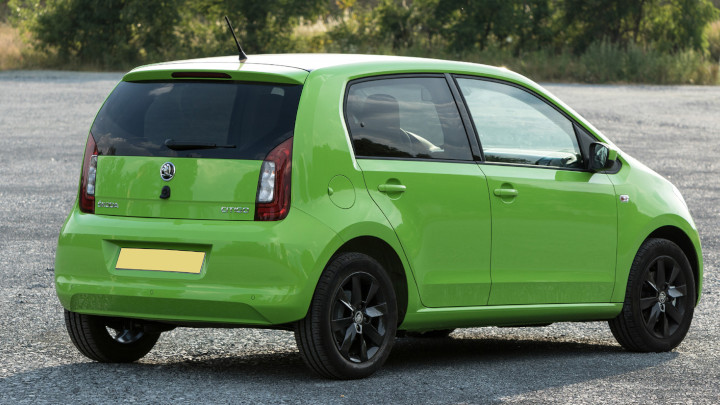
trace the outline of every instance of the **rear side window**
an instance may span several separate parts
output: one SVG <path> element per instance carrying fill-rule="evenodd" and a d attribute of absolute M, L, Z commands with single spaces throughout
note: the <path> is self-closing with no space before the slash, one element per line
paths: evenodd
<path fill-rule="evenodd" d="M 349 88 L 346 106 L 346 118 L 356 155 L 362 157 L 382 157 L 457 160 L 472 160 L 472 155 L 465 130 L 452 95 L 444 78 L 419 77 L 417 78 L 388 78 L 354 83 Z"/>
<path fill-rule="evenodd" d="M 261 160 L 277 145 L 292 136 L 302 86 L 260 83 L 198 81 L 176 82 L 121 82 L 110 96 L 98 114 L 91 131 L 101 155 L 215 158 Z"/>

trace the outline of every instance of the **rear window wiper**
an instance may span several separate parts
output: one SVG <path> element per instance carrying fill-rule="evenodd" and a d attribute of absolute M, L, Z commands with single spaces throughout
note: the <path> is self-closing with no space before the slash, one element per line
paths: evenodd
<path fill-rule="evenodd" d="M 181 150 L 204 149 L 231 148 L 236 148 L 236 145 L 224 145 L 212 143 L 181 142 L 174 141 L 173 139 L 167 139 L 164 143 L 167 148 L 174 150 Z"/>

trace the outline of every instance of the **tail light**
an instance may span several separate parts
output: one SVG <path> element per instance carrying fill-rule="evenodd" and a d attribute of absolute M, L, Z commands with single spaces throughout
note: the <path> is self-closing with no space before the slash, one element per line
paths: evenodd
<path fill-rule="evenodd" d="M 291 167 L 292 149 L 292 142 L 293 138 L 291 137 L 273 149 L 267 156 L 262 164 L 258 185 L 255 210 L 255 220 L 260 221 L 271 221 L 284 219 L 288 214 L 290 206 Z"/>
<path fill-rule="evenodd" d="M 80 208 L 82 212 L 89 213 L 95 213 L 95 191 L 97 167 L 98 150 L 92 134 L 90 134 L 87 141 L 82 172 L 80 191 Z"/>

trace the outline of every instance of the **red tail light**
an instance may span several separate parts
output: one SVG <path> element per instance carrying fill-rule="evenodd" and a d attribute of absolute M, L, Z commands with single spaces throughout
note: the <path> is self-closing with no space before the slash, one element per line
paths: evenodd
<path fill-rule="evenodd" d="M 293 138 L 291 137 L 273 149 L 267 156 L 263 162 L 259 179 L 256 201 L 255 212 L 255 220 L 260 221 L 271 221 L 284 219 L 288 214 L 290 206 L 292 143 Z"/>
<path fill-rule="evenodd" d="M 98 150 L 92 134 L 90 134 L 87 141 L 82 172 L 80 191 L 80 208 L 82 212 L 89 213 L 95 213 L 95 190 L 97 166 L 97 162 Z"/>

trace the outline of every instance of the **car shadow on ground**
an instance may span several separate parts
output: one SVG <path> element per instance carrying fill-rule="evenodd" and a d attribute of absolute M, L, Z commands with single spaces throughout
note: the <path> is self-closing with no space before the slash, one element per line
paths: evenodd
<path fill-rule="evenodd" d="M 104 364 L 89 362 L 52 366 L 0 379 L 0 397 L 23 401 L 97 402 L 117 399 L 149 402 L 201 401 L 206 402 L 334 402 L 342 399 L 360 403 L 407 403 L 420 395 L 426 403 L 474 402 L 495 402 L 505 397 L 611 377 L 659 366 L 677 357 L 677 353 L 647 354 L 629 353 L 614 345 L 594 344 L 552 340 L 513 340 L 509 338 L 452 338 L 428 339 L 409 338 L 397 339 L 393 352 L 384 367 L 376 374 L 364 380 L 338 381 L 319 379 L 306 368 L 298 352 L 290 350 L 278 353 L 235 356 L 229 353 L 173 355 L 169 358 L 154 356 L 135 364 Z"/>

